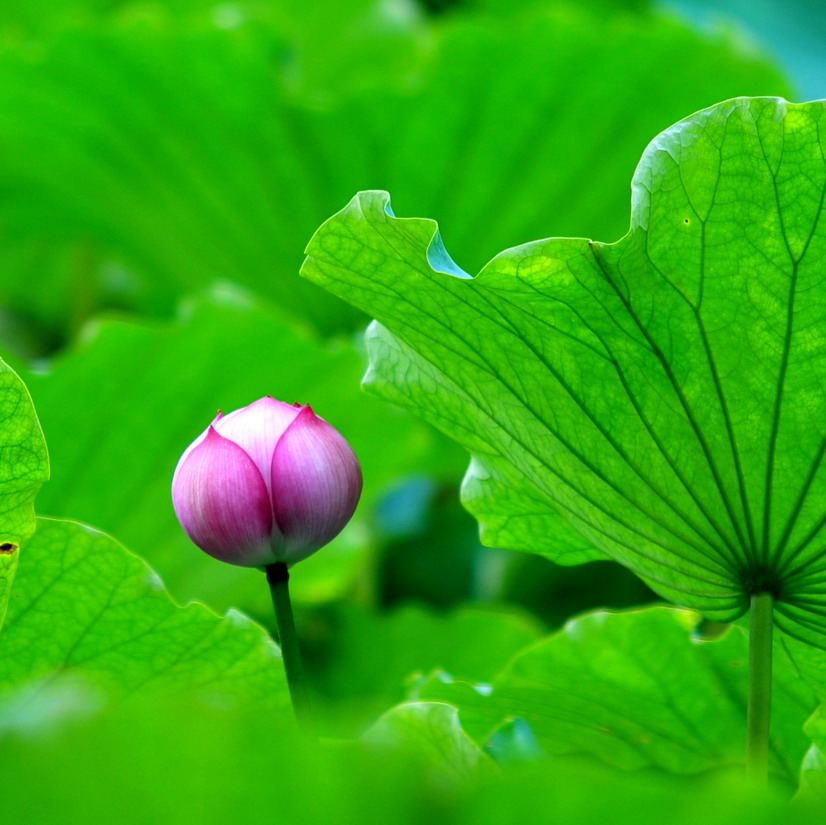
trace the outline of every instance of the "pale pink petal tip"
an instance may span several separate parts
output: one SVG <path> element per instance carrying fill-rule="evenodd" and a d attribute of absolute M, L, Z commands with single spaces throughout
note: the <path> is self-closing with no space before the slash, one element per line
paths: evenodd
<path fill-rule="evenodd" d="M 250 456 L 257 466 L 269 490 L 272 455 L 281 436 L 298 415 L 298 411 L 287 404 L 266 396 L 250 404 L 223 417 L 216 425 L 216 429 L 219 434 L 237 444 Z"/>

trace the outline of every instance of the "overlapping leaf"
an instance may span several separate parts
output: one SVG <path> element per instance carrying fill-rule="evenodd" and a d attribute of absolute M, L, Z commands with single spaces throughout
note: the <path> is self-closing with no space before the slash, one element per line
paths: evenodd
<path fill-rule="evenodd" d="M 33 500 L 40 487 L 48 478 L 49 466 L 46 446 L 40 425 L 27 389 L 15 372 L 0 360 L 0 545 L 11 543 L 18 544 L 33 533 L 35 526 Z"/>
<path fill-rule="evenodd" d="M 572 238 L 535 242 L 499 254 L 472 280 L 446 261 L 433 221 L 395 219 L 383 193 L 363 193 L 319 230 L 310 245 L 305 274 L 378 318 L 386 328 L 373 334 L 374 384 L 431 419 L 475 452 L 470 488 L 491 476 L 484 466 L 508 464 L 509 505 L 518 528 L 542 500 L 602 551 L 632 568 L 662 594 L 722 620 L 743 614 L 751 592 L 765 588 L 776 594 L 776 620 L 784 630 L 819 645 L 826 645 L 826 544 L 823 500 L 826 489 L 826 323 L 822 268 L 826 245 L 823 103 L 792 105 L 776 98 L 732 100 L 695 114 L 664 132 L 648 147 L 634 177 L 631 232 L 613 246 Z M 535 550 L 554 553 L 553 540 L 536 537 Z M 512 544 L 528 549 L 518 530 Z M 582 183 L 599 187 L 598 176 Z"/>
<path fill-rule="evenodd" d="M 748 650 L 746 635 L 734 627 L 718 640 L 702 641 L 691 636 L 698 614 L 662 607 L 617 613 L 595 612 L 572 620 L 558 633 L 521 652 L 482 692 L 463 682 L 432 680 L 420 689 L 421 697 L 456 703 L 466 728 L 482 742 L 504 722 L 517 717 L 528 723 L 539 750 L 549 754 L 588 754 L 621 769 L 657 768 L 672 773 L 699 772 L 741 763 L 746 721 Z M 771 755 L 772 772 L 791 786 L 796 784 L 799 765 L 809 744 L 802 727 L 819 702 L 814 690 L 802 681 L 781 643 L 776 649 Z"/>
<path fill-rule="evenodd" d="M 20 543 L 31 535 L 35 530 L 34 498 L 42 483 L 47 480 L 49 473 L 48 455 L 42 431 L 26 387 L 15 373 L 0 360 L 0 629 L 2 627 L 11 588 L 18 562 Z"/>
<path fill-rule="evenodd" d="M 289 719 L 289 700 L 279 651 L 263 629 L 236 611 L 222 618 L 198 603 L 181 608 L 170 599 L 157 577 L 144 563 L 106 535 L 75 522 L 39 519 L 36 535 L 26 543 L 10 601 L 5 625 L 0 636 L 0 693 L 4 726 L 19 726 L 42 712 L 31 710 L 49 701 L 52 691 L 75 685 L 89 693 L 92 702 L 135 695 L 197 695 L 218 706 L 257 706 L 262 710 L 277 711 Z"/>
<path fill-rule="evenodd" d="M 488 757 L 463 729 L 459 721 L 457 709 L 448 704 L 439 702 L 411 702 L 396 706 L 383 715 L 364 735 L 365 742 L 385 747 L 390 752 L 406 747 L 427 765 L 428 772 L 459 784 L 470 782 L 486 772 L 493 772 L 493 766 Z"/>

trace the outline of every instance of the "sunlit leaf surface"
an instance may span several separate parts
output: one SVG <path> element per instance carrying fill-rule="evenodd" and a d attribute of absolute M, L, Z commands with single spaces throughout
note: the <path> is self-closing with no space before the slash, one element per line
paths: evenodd
<path fill-rule="evenodd" d="M 613 246 L 579 239 L 550 239 L 507 250 L 492 260 L 474 280 L 463 276 L 442 250 L 433 221 L 393 218 L 385 193 L 363 193 L 316 233 L 304 273 L 377 317 L 387 329 L 373 334 L 376 387 L 391 383 L 390 397 L 403 396 L 477 455 L 470 476 L 485 479 L 485 457 L 509 464 L 512 509 L 518 528 L 542 499 L 598 548 L 633 569 L 662 594 L 720 620 L 743 614 L 751 592 L 767 588 L 776 594 L 776 621 L 783 630 L 819 645 L 826 645 L 826 591 L 822 586 L 826 555 L 824 536 L 826 365 L 822 263 L 826 249 L 826 227 L 823 222 L 826 164 L 820 132 L 824 103 L 792 105 L 782 100 L 760 98 L 729 101 L 697 113 L 664 132 L 647 149 L 633 179 L 632 230 Z M 553 554 L 553 541 L 538 538 L 535 549 Z M 525 546 L 518 531 L 513 545 Z"/>
<path fill-rule="evenodd" d="M 698 614 L 662 606 L 619 613 L 591 613 L 570 621 L 562 631 L 523 651 L 481 691 L 466 683 L 433 679 L 421 689 L 422 697 L 457 703 L 467 728 L 483 742 L 505 721 L 517 717 L 527 722 L 539 749 L 549 754 L 588 754 L 621 769 L 655 768 L 676 773 L 691 773 L 742 763 L 746 720 L 748 649 L 746 636 L 735 627 L 713 642 L 691 637 Z M 803 682 L 780 644 L 776 646 L 771 750 L 772 772 L 790 784 L 795 784 L 800 763 L 809 744 L 802 727 L 819 702 L 813 690 Z"/>
<path fill-rule="evenodd" d="M 31 535 L 35 528 L 34 498 L 41 485 L 49 476 L 49 460 L 42 431 L 26 387 L 12 369 L 0 360 L 0 628 L 2 628 L 11 589 L 18 563 L 20 543 Z"/>
<path fill-rule="evenodd" d="M 40 518 L 35 536 L 24 545 L 0 642 L 0 694 L 6 703 L 3 715 L 8 726 L 20 726 L 30 715 L 37 718 L 40 704 L 59 689 L 87 691 L 94 702 L 157 694 L 168 696 L 193 694 L 219 706 L 260 706 L 261 710 L 288 714 L 289 703 L 279 650 L 262 628 L 235 611 L 222 618 L 199 603 L 181 607 L 172 601 L 155 574 L 141 561 L 108 536 L 82 524 Z"/>

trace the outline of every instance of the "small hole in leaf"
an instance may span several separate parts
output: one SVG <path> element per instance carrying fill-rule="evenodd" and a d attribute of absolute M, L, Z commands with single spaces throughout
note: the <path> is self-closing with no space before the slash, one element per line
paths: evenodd
<path fill-rule="evenodd" d="M 14 543 L 10 542 L 5 542 L 0 545 L 0 553 L 9 554 L 13 553 L 14 551 L 18 549 L 18 545 Z"/>
<path fill-rule="evenodd" d="M 688 218 L 684 218 L 684 223 L 686 224 L 690 224 L 690 219 Z"/>

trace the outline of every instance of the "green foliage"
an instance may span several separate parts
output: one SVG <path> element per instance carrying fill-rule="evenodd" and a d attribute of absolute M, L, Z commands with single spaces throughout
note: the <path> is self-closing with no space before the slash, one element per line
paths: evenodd
<path fill-rule="evenodd" d="M 437 614 L 411 604 L 390 612 L 383 613 L 345 604 L 329 606 L 315 613 L 308 622 L 310 630 L 305 648 L 312 681 L 322 700 L 318 701 L 319 713 L 330 716 L 329 726 L 338 732 L 349 733 L 361 729 L 385 710 L 402 700 L 411 684 L 433 670 L 443 670 L 460 679 L 472 681 L 489 681 L 514 654 L 541 637 L 540 627 L 526 616 L 509 612 L 467 607 L 448 614 Z"/>
<path fill-rule="evenodd" d="M 87 521 L 119 538 L 70 520 L 34 519 L 32 499 L 49 471 L 40 425 L 20 379 L 0 366 L 0 622 L 0 744 L 11 779 L 3 784 L 3 821 L 146 823 L 583 823 L 715 823 L 820 822 L 804 805 L 822 803 L 822 714 L 806 717 L 824 697 L 824 652 L 784 634 L 777 639 L 772 763 L 777 795 L 738 782 L 744 723 L 745 640 L 738 626 L 710 642 L 689 636 L 697 614 L 663 608 L 579 617 L 545 640 L 535 617 L 491 600 L 515 599 L 555 625 L 586 606 L 646 601 L 651 592 L 610 576 L 617 558 L 667 594 L 723 619 L 737 615 L 751 587 L 781 585 L 780 621 L 788 632 L 822 645 L 818 536 L 820 386 L 816 267 L 822 235 L 800 243 L 798 228 L 814 215 L 826 172 L 810 135 L 818 109 L 735 102 L 723 126 L 712 109 L 667 132 L 640 167 L 633 232 L 614 247 L 567 241 L 540 242 L 497 257 L 475 282 L 450 261 L 428 222 L 396 220 L 370 195 L 320 230 L 308 270 L 315 278 L 348 280 L 353 308 L 296 276 L 303 245 L 321 220 L 358 188 L 391 188 L 405 214 L 438 214 L 452 252 L 473 272 L 499 248 L 554 232 L 614 238 L 626 231 L 627 174 L 649 137 L 687 112 L 734 94 L 787 93 L 785 81 L 770 64 L 729 37 L 700 34 L 641 0 L 353 0 L 238 0 L 29 0 L 9 0 L 0 14 L 0 345 L 20 358 L 47 355 L 24 369 L 54 457 L 54 479 L 37 497 L 39 512 Z M 367 732 L 360 740 L 311 742 L 294 728 L 279 651 L 262 628 L 234 609 L 220 617 L 201 604 L 176 605 L 153 571 L 117 542 L 144 553 L 177 598 L 240 606 L 272 622 L 263 575 L 222 565 L 194 549 L 173 519 L 168 490 L 175 461 L 218 409 L 237 408 L 264 394 L 309 402 L 351 440 L 365 468 L 365 498 L 350 529 L 290 577 L 321 734 Z M 386 317 L 370 334 L 370 384 L 401 407 L 415 407 L 475 454 L 463 493 L 490 543 L 534 551 L 570 566 L 554 573 L 548 559 L 483 549 L 447 499 L 467 458 L 458 446 L 357 389 L 363 353 L 344 338 L 364 321 L 363 309 Z M 807 746 L 799 808 L 784 805 Z M 722 152 L 714 198 L 705 196 L 717 142 Z M 704 268 L 703 300 L 691 292 L 692 278 Z M 773 427 L 761 414 L 774 397 Z M 403 603 L 413 597 L 445 610 Z"/>
<path fill-rule="evenodd" d="M 54 822 L 76 825 L 109 821 L 114 810 L 125 825 L 160 822 L 170 825 L 279 822 L 288 825 L 379 825 L 436 822 L 460 825 L 498 825 L 510 821 L 563 825 L 599 825 L 608 821 L 624 825 L 659 825 L 665 810 L 674 825 L 783 825 L 791 821 L 803 825 L 822 822 L 822 808 L 801 806 L 790 809 L 784 797 L 730 777 L 681 781 L 663 774 L 614 772 L 597 765 L 573 761 L 541 760 L 467 774 L 449 759 L 459 750 L 469 756 L 459 763 L 486 762 L 463 736 L 447 706 L 438 713 L 428 704 L 418 713 L 405 705 L 393 713 L 382 742 L 312 744 L 274 726 L 270 719 L 181 702 L 131 706 L 76 720 L 57 734 L 28 737 L 3 736 L 4 756 L 13 767 L 15 780 L 4 787 L 4 814 L 10 822 L 37 825 Z M 434 753 L 430 746 L 438 742 L 444 746 Z"/>
<path fill-rule="evenodd" d="M 49 461 L 43 434 L 26 388 L 18 376 L 0 360 L 0 630 L 2 628 L 19 557 L 19 545 L 33 533 L 35 527 L 34 498 L 41 485 L 49 477 Z"/>
<path fill-rule="evenodd" d="M 44 437 L 28 392 L 21 380 L 6 364 L 0 361 L 0 544 L 18 544 L 33 533 L 35 525 L 33 500 L 42 483 L 49 478 L 49 463 Z M 10 558 L 12 553 L 0 550 Z"/>
<path fill-rule="evenodd" d="M 823 206 L 826 166 L 818 128 L 825 106 L 757 98 L 724 102 L 678 123 L 651 142 L 633 178 L 632 230 L 613 246 L 576 239 L 552 239 L 516 247 L 495 258 L 472 280 L 448 260 L 432 221 L 394 218 L 383 193 L 363 193 L 319 230 L 310 246 L 304 273 L 381 320 L 371 337 L 373 387 L 393 400 L 416 409 L 473 451 L 469 505 L 482 522 L 488 521 L 484 506 L 507 484 L 513 534 L 507 521 L 496 534 L 510 546 L 555 555 L 554 511 L 602 551 L 637 571 L 658 592 L 720 621 L 743 614 L 753 589 L 776 591 L 777 625 L 814 644 L 826 645 L 826 602 L 821 587 L 823 470 L 824 376 L 820 264 L 824 253 Z M 530 530 L 540 500 L 545 534 Z M 502 522 L 501 505 L 493 515 L 494 525 Z"/>
<path fill-rule="evenodd" d="M 320 222 L 357 188 L 391 188 L 409 211 L 440 214 L 452 246 L 473 267 L 502 247 L 549 232 L 617 234 L 623 231 L 628 169 L 650 136 L 690 110 L 736 93 L 785 93 L 787 84 L 762 59 L 737 53 L 728 41 L 703 38 L 684 26 L 660 16 L 588 12 L 563 4 L 550 15 L 541 10 L 503 25 L 496 17 L 459 15 L 438 27 L 387 3 L 312 2 L 263 6 L 224 4 L 194 16 L 155 5 L 97 17 L 87 12 L 33 50 L 24 43 L 0 47 L 0 233 L 0 299 L 18 321 L 36 324 L 35 351 L 52 348 L 100 306 L 126 307 L 152 314 L 172 312 L 180 295 L 221 279 L 234 281 L 276 301 L 295 318 L 308 319 L 324 330 L 352 328 L 362 317 L 296 277 L 303 245 Z M 600 178 L 599 198 L 588 197 L 577 180 Z M 622 87 L 605 86 L 605 78 L 619 77 Z M 8 345 L 26 347 L 21 332 Z"/>
<path fill-rule="evenodd" d="M 366 516 L 384 487 L 412 465 L 449 479 L 458 478 L 462 461 L 459 451 L 411 418 L 361 393 L 358 383 L 363 367 L 362 355 L 349 345 L 325 345 L 294 330 L 276 314 L 242 297 L 222 296 L 192 302 L 176 324 L 156 329 L 113 319 L 96 325 L 81 345 L 55 362 L 49 374 L 27 376 L 55 461 L 53 477 L 38 499 L 40 513 L 77 518 L 118 535 L 129 547 L 139 548 L 179 599 L 202 598 L 221 611 L 234 604 L 269 613 L 267 590 L 258 576 L 245 570 L 231 568 L 196 550 L 181 529 L 170 505 L 170 485 L 174 468 L 185 447 L 206 428 L 220 407 L 227 413 L 268 393 L 284 401 L 308 403 L 345 435 L 356 451 L 363 468 L 365 488 L 360 512 Z M 348 584 L 364 555 L 364 545 L 353 538 L 360 532 L 356 523 L 323 554 L 306 562 L 294 580 L 298 597 L 327 598 Z"/>
<path fill-rule="evenodd" d="M 620 613 L 590 613 L 569 622 L 562 631 L 521 652 L 492 682 L 492 689 L 480 691 L 469 685 L 437 678 L 420 687 L 419 696 L 457 703 L 464 723 L 483 742 L 506 720 L 519 717 L 528 723 L 539 747 L 548 754 L 589 754 L 621 769 L 655 768 L 672 773 L 692 773 L 741 764 L 745 731 L 748 649 L 746 636 L 735 628 L 713 642 L 691 637 L 698 615 L 661 606 Z M 800 681 L 796 669 L 778 643 L 775 658 L 775 694 L 771 752 L 773 774 L 791 785 L 796 784 L 798 767 L 809 744 L 802 727 L 819 702 L 812 689 Z"/>
<path fill-rule="evenodd" d="M 40 518 L 35 536 L 25 544 L 0 642 L 0 722 L 0 728 L 37 725 L 48 712 L 60 714 L 78 705 L 87 711 L 105 701 L 159 694 L 167 696 L 192 695 L 220 707 L 255 706 L 289 719 L 289 703 L 279 651 L 263 629 L 235 610 L 222 618 L 198 603 L 181 608 L 170 599 L 156 575 L 142 562 L 105 534 L 74 522 Z"/>
<path fill-rule="evenodd" d="M 460 787 L 473 781 L 479 774 L 493 769 L 493 764 L 475 742 L 469 738 L 460 725 L 456 708 L 441 702 L 413 702 L 400 705 L 385 713 L 364 735 L 364 741 L 386 748 L 392 754 L 394 750 L 406 749 L 425 765 L 428 773 L 442 782 L 448 780 Z"/>

